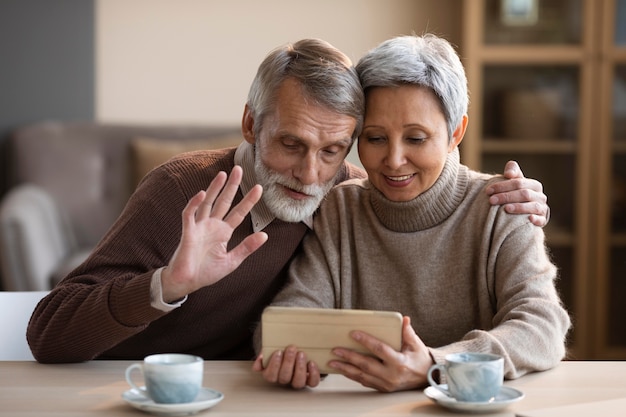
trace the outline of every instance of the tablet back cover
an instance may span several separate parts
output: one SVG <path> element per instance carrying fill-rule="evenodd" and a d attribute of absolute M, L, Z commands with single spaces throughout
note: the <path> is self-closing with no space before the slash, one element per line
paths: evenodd
<path fill-rule="evenodd" d="M 321 373 L 334 373 L 333 369 L 327 367 L 327 363 L 332 359 L 339 359 L 330 352 L 334 347 L 345 347 L 366 354 L 366 350 L 349 336 L 351 331 L 358 330 L 368 333 L 384 341 L 396 350 L 401 350 L 402 317 L 400 313 L 387 311 L 286 307 L 270 306 L 265 309 L 262 318 L 262 341 L 264 362 L 265 366 L 272 353 L 278 350 L 282 350 L 289 345 L 294 345 L 307 354 L 307 359 L 315 362 L 318 366 Z"/>

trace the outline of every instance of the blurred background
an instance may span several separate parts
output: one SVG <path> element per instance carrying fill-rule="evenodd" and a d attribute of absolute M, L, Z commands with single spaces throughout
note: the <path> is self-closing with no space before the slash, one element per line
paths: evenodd
<path fill-rule="evenodd" d="M 458 49 L 467 72 L 471 95 L 469 130 L 461 146 L 462 162 L 477 170 L 500 173 L 508 159 L 519 160 L 525 175 L 542 181 L 552 212 L 546 231 L 547 244 L 560 270 L 558 287 L 575 324 L 570 343 L 571 358 L 626 359 L 626 328 L 621 321 L 626 315 L 626 275 L 626 0 L 321 0 L 313 1 L 262 0 L 0 0 L 0 197 L 4 200 L 20 185 L 30 183 L 44 189 L 57 212 L 71 219 L 84 199 L 97 203 L 115 193 L 123 201 L 132 189 L 132 184 L 119 193 L 113 179 L 136 166 L 136 136 L 185 139 L 211 134 L 224 142 L 224 135 L 236 136 L 249 85 L 261 60 L 273 47 L 307 37 L 325 38 L 356 61 L 364 52 L 391 36 L 431 31 L 451 41 Z M 21 274 L 5 266 L 19 263 L 43 270 L 45 286 L 51 282 L 47 274 L 69 255 L 65 249 L 45 260 L 12 250 L 21 233 L 14 233 L 0 242 L 4 290 L 16 289 L 5 283 Z M 102 149 L 102 140 L 123 142 L 123 163 L 108 155 L 101 161 L 92 148 Z M 89 186 L 82 195 L 76 192 L 89 178 L 72 170 L 81 164 L 98 174 L 105 187 Z M 103 225 L 104 230 L 120 211 L 124 201 L 112 204 Z M 73 240 L 81 241 L 82 226 L 71 225 Z M 13 224 L 5 221 L 2 232 L 9 235 Z M 98 141 L 83 155 L 79 148 Z M 59 194 L 50 191 L 61 184 L 65 189 Z M 359 163 L 354 151 L 349 160 Z M 97 239 L 102 230 L 90 231 Z M 48 186 L 53 173 L 55 186 Z"/>
<path fill-rule="evenodd" d="M 46 119 L 91 120 L 102 122 L 215 124 L 238 126 L 249 86 L 260 62 L 270 50 L 285 43 L 308 37 L 323 38 L 338 47 L 356 61 L 366 51 L 391 36 L 431 30 L 457 43 L 460 36 L 461 16 L 459 0 L 343 0 L 339 1 L 241 0 L 228 1 L 210 0 L 0 0 L 0 49 L 3 63 L 0 67 L 0 138 L 17 125 Z"/>

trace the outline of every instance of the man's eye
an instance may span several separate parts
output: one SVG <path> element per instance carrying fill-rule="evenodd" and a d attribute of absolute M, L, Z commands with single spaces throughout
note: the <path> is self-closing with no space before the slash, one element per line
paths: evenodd
<path fill-rule="evenodd" d="M 283 146 L 288 149 L 291 150 L 295 150 L 299 148 L 299 144 L 298 143 L 290 142 L 283 142 Z"/>

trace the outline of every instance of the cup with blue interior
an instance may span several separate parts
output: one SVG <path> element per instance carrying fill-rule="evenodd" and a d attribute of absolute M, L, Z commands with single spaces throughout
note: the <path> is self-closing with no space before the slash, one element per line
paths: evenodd
<path fill-rule="evenodd" d="M 493 402 L 503 386 L 504 362 L 502 357 L 495 354 L 465 352 L 446 355 L 444 364 L 434 364 L 429 370 L 427 376 L 430 385 L 449 397 L 462 402 Z M 440 374 L 440 381 L 445 380 L 447 384 L 436 383 L 432 373 L 437 370 Z"/>
<path fill-rule="evenodd" d="M 202 386 L 204 360 L 198 356 L 183 354 L 165 353 L 163 354 L 156 354 L 145 357 L 142 363 L 134 363 L 126 369 L 125 376 L 129 385 L 142 395 L 152 400 L 156 403 L 167 404 L 189 403 L 196 399 Z M 132 373 L 137 370 L 143 374 L 145 386 L 138 386 L 133 380 Z"/>

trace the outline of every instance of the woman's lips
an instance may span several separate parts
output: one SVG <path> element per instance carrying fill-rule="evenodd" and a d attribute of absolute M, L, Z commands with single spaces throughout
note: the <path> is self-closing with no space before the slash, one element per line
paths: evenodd
<path fill-rule="evenodd" d="M 394 176 L 390 176 L 384 175 L 384 177 L 386 181 L 390 186 L 395 187 L 401 187 L 405 186 L 410 183 L 412 179 L 413 179 L 415 174 L 407 174 L 409 175 Z"/>

